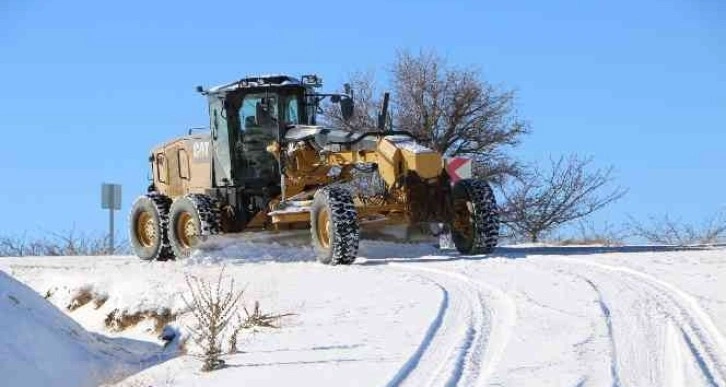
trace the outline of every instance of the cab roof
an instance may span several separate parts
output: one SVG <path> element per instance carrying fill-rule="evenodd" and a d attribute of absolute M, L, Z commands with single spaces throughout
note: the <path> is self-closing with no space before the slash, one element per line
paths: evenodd
<path fill-rule="evenodd" d="M 308 83 L 304 83 L 299 79 L 288 75 L 280 74 L 269 75 L 249 76 L 233 82 L 226 84 L 215 86 L 205 90 L 200 86 L 196 88 L 201 94 L 221 94 L 247 88 L 260 87 L 271 87 L 294 86 L 314 86 Z"/>

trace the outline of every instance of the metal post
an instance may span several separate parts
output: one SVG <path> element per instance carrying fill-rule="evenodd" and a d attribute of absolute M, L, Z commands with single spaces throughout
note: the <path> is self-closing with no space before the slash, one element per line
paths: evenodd
<path fill-rule="evenodd" d="M 382 111 L 380 113 L 378 117 L 378 130 L 382 132 L 385 131 L 385 127 L 388 114 L 389 97 L 389 93 L 387 91 L 384 95 Z"/>
<path fill-rule="evenodd" d="M 121 185 L 117 184 L 113 184 L 103 183 L 101 193 L 101 205 L 102 209 L 109 209 L 109 234 L 108 238 L 109 242 L 108 250 L 108 254 L 113 254 L 115 249 L 114 234 L 114 211 L 121 209 Z"/>
<path fill-rule="evenodd" d="M 109 254 L 113 256 L 114 250 L 114 245 L 115 247 L 114 240 L 114 209 L 110 207 L 109 212 Z"/>

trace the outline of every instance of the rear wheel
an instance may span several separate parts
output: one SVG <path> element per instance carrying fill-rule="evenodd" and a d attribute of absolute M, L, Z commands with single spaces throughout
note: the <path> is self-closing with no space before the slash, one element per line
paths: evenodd
<path fill-rule="evenodd" d="M 164 195 L 157 193 L 149 193 L 138 198 L 132 206 L 129 222 L 130 230 L 130 242 L 135 253 L 141 260 L 165 260 L 174 258 L 169 242 L 167 231 L 168 217 L 171 200 Z"/>
<path fill-rule="evenodd" d="M 316 250 L 319 262 L 332 265 L 343 264 L 347 265 L 353 263 L 357 256 L 360 235 L 357 214 L 350 192 L 340 187 L 326 187 L 319 190 L 315 195 L 311 209 L 311 231 L 313 243 Z"/>
<path fill-rule="evenodd" d="M 463 254 L 486 254 L 491 253 L 498 242 L 499 232 L 499 221 L 497 207 L 493 191 L 485 181 L 469 179 L 465 179 L 457 182 L 454 186 L 452 192 L 452 201 L 453 217 L 450 225 L 453 242 L 459 252 Z"/>
<path fill-rule="evenodd" d="M 212 235 L 219 234 L 221 231 L 219 210 L 216 201 L 207 195 L 199 194 L 189 194 L 185 196 L 177 198 L 172 204 L 169 211 L 168 234 L 171 248 L 175 255 L 180 258 L 184 258 L 189 257 L 193 249 L 197 247 L 207 236 Z"/>

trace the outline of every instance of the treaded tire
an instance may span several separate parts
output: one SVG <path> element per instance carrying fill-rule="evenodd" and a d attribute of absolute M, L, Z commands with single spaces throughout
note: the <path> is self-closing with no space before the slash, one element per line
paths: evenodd
<path fill-rule="evenodd" d="M 453 242 L 459 252 L 463 254 L 490 254 L 498 243 L 499 233 L 499 221 L 498 210 L 494 194 L 489 184 L 482 180 L 462 179 L 455 184 L 452 191 L 452 198 L 453 218 L 450 225 Z"/>
<path fill-rule="evenodd" d="M 189 257 L 193 249 L 197 246 L 199 242 L 205 240 L 207 236 L 221 234 L 220 213 L 218 204 L 216 200 L 206 195 L 200 194 L 188 194 L 174 200 L 169 209 L 169 219 L 167 231 L 171 248 L 175 256 L 179 258 L 185 258 Z M 187 234 L 179 232 L 192 231 Z M 185 228 L 187 225 L 192 229 Z M 184 225 L 179 223 L 184 221 Z"/>
<path fill-rule="evenodd" d="M 360 235 L 356 211 L 351 193 L 343 188 L 330 186 L 319 189 L 314 197 L 310 212 L 311 216 L 311 230 L 313 245 L 317 253 L 318 261 L 324 264 L 335 265 L 348 265 L 353 263 L 357 257 Z M 324 224 L 327 223 L 327 229 Z"/>
<path fill-rule="evenodd" d="M 171 199 L 164 195 L 157 192 L 151 192 L 137 198 L 133 204 L 130 212 L 129 221 L 130 241 L 135 254 L 142 260 L 162 260 L 175 259 L 170 246 L 167 231 L 169 208 L 171 203 Z M 145 217 L 146 221 L 152 223 L 146 223 L 146 227 L 150 227 L 151 235 L 144 233 L 139 228 L 139 222 L 141 217 Z"/>

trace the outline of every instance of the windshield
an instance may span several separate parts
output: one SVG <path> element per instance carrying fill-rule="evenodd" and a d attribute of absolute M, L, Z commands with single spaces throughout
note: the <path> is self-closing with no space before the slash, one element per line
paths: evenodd
<path fill-rule="evenodd" d="M 293 94 L 280 96 L 276 94 L 261 93 L 259 94 L 249 94 L 245 96 L 240 110 L 241 126 L 242 130 L 246 131 L 251 128 L 267 128 L 272 129 L 278 127 L 278 119 L 282 119 L 284 126 L 301 124 L 300 109 L 300 100 L 298 96 Z M 278 114 L 278 99 L 282 100 L 281 101 L 280 107 L 282 115 Z"/>
<path fill-rule="evenodd" d="M 266 94 L 247 94 L 244 98 L 240 111 L 240 115 L 243 132 L 253 127 L 259 128 L 262 127 L 268 128 L 277 127 L 277 96 Z"/>

